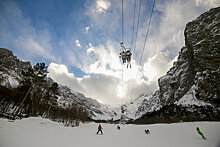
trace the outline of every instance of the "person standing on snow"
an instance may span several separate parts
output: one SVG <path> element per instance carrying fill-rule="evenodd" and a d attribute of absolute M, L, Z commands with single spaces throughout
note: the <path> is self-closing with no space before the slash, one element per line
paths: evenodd
<path fill-rule="evenodd" d="M 120 130 L 120 126 L 118 124 L 117 126 L 117 130 Z"/>
<path fill-rule="evenodd" d="M 101 134 L 103 134 L 102 129 L 103 129 L 101 125 L 102 124 L 99 124 L 97 134 L 98 134 L 100 130 Z"/>
<path fill-rule="evenodd" d="M 145 129 L 145 134 L 150 134 L 150 131 Z"/>
<path fill-rule="evenodd" d="M 196 129 L 198 133 L 199 134 L 203 137 L 202 138 L 206 140 L 205 136 L 203 134 L 199 128 L 198 126 Z"/>

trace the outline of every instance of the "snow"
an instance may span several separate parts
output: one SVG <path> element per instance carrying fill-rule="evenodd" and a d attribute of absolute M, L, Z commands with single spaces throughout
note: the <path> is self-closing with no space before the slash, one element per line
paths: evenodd
<path fill-rule="evenodd" d="M 10 84 L 12 88 L 17 88 L 19 86 L 19 82 L 16 80 L 15 79 L 15 78 L 9 76 L 8 79 Z"/>
<path fill-rule="evenodd" d="M 211 104 L 203 102 L 202 100 L 198 100 L 195 95 L 195 91 L 197 87 L 194 85 L 189 89 L 189 90 L 179 101 L 174 103 L 174 104 L 179 105 L 186 106 L 191 105 L 204 106 L 208 105 L 212 106 Z"/>
<path fill-rule="evenodd" d="M 141 125 L 121 125 L 121 130 L 116 130 L 116 124 L 101 124 L 103 128 L 104 135 L 96 135 L 98 124 L 94 123 L 82 124 L 78 127 L 65 127 L 58 123 L 53 122 L 47 119 L 39 118 L 28 118 L 20 120 L 16 120 L 15 122 L 9 122 L 8 120 L 0 118 L 0 146 L 3 147 L 75 147 L 95 147 L 99 146 L 108 147 L 147 147 L 145 146 L 154 147 L 199 147 L 219 147 L 220 143 L 220 122 L 194 122 L 167 124 Z M 195 129 L 198 125 L 204 134 L 208 140 L 203 140 L 197 133 Z M 149 129 L 151 133 L 150 135 L 144 133 L 144 129 Z"/>
<path fill-rule="evenodd" d="M 19 82 L 13 77 L 9 76 L 11 75 L 5 74 L 2 72 L 0 72 L 0 77 L 1 75 L 2 79 L 0 83 L 1 86 L 8 87 L 8 86 L 12 88 L 17 88 L 19 86 Z"/>

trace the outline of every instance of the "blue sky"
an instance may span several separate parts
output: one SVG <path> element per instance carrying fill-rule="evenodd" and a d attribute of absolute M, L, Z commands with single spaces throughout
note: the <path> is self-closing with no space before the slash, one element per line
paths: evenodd
<path fill-rule="evenodd" d="M 140 55 L 143 48 L 144 40 L 153 0 L 142 0 L 139 28 L 136 45 L 135 53 L 132 59 L 132 68 L 128 69 L 122 65 L 118 55 L 120 50 L 121 34 L 121 0 L 115 0 L 37 0 L 0 0 L 0 47 L 10 49 L 20 59 L 29 61 L 34 65 L 38 62 L 45 62 L 48 66 L 49 76 L 59 83 L 70 87 L 75 91 L 83 92 L 86 96 L 94 98 L 103 103 L 114 105 L 120 104 L 134 99 L 143 93 L 153 92 L 158 89 L 157 79 L 166 73 L 178 55 L 178 53 L 184 45 L 184 37 L 183 33 L 186 23 L 194 19 L 204 12 L 212 8 L 220 5 L 219 0 L 156 0 L 151 26 L 141 65 L 139 65 Z M 133 20 L 134 0 L 124 0 L 124 26 L 125 32 L 124 43 L 126 47 L 131 47 Z M 137 22 L 138 8 L 140 0 L 136 0 L 136 8 L 135 31 Z M 133 82 L 135 81 L 134 94 L 131 94 Z M 123 70 L 123 85 L 122 82 L 122 68 Z"/>

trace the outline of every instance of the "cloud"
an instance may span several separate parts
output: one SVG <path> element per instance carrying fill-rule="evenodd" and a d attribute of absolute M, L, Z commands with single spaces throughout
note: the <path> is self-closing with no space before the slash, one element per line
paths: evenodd
<path fill-rule="evenodd" d="M 49 64 L 48 68 L 48 72 L 49 72 L 48 76 L 55 80 L 56 82 L 64 85 L 69 87 L 75 91 L 85 92 L 85 91 L 81 85 L 80 85 L 78 80 L 77 79 L 74 75 L 73 73 L 69 73 L 67 67 L 65 65 L 61 64 L 57 64 L 52 62 L 52 63 Z"/>
<path fill-rule="evenodd" d="M 107 0 L 96 0 L 96 9 L 98 13 L 104 13 L 108 10 L 111 5 L 111 3 Z"/>
<path fill-rule="evenodd" d="M 87 34 L 90 28 L 89 26 L 87 27 L 85 27 L 85 33 Z"/>
<path fill-rule="evenodd" d="M 87 51 L 87 55 L 88 54 L 92 52 L 95 52 L 95 50 L 91 43 L 89 43 Z"/>
<path fill-rule="evenodd" d="M 220 6 L 220 1 L 218 0 L 196 0 L 196 6 L 200 7 L 207 8 L 207 9 L 216 7 Z"/>
<path fill-rule="evenodd" d="M 55 80 L 57 82 L 61 84 L 69 87 L 75 91 L 81 92 L 85 94 L 87 97 L 91 97 L 96 99 L 103 103 L 109 104 L 112 105 L 119 105 L 123 103 L 128 102 L 131 100 L 131 94 L 133 81 L 131 79 L 127 80 L 125 78 L 123 89 L 122 91 L 122 86 L 121 75 L 118 77 L 112 75 L 100 74 L 95 74 L 87 75 L 81 78 L 76 78 L 73 73 L 70 73 L 65 65 L 61 64 L 51 63 L 48 67 L 48 72 L 49 72 L 48 76 Z M 154 83 L 147 83 L 142 79 L 137 82 L 135 87 L 134 88 L 132 96 L 133 101 L 137 96 L 147 91 L 152 92 L 158 86 Z"/>
<path fill-rule="evenodd" d="M 31 59 L 39 57 L 54 61 L 56 59 L 52 52 L 52 45 L 50 41 L 51 37 L 50 33 L 46 30 L 40 30 L 34 27 L 31 23 L 31 21 L 29 17 L 25 16 L 24 15 L 21 10 L 18 6 L 16 2 L 10 1 L 3 1 L 5 2 L 0 2 L 0 19 L 1 17 L 0 26 L 0 33 L 5 35 L 0 35 L 1 44 L 10 49 L 10 48 L 14 48 L 19 56 L 26 59 Z"/>
<path fill-rule="evenodd" d="M 87 0 L 87 2 L 85 5 L 85 10 L 84 14 L 88 17 L 92 28 L 93 28 L 93 31 L 96 31 L 96 39 L 100 42 L 104 39 L 113 37 L 116 34 L 118 34 L 120 23 L 120 11 L 121 7 L 118 5 L 118 1 L 116 0 L 99 0 L 93 1 Z M 93 40 L 95 39 L 94 37 Z"/>
<path fill-rule="evenodd" d="M 149 82 L 155 81 L 163 75 L 165 75 L 168 70 L 172 67 L 173 62 L 177 60 L 177 56 L 172 60 L 171 61 L 167 55 L 163 53 L 160 53 L 155 55 L 151 58 L 149 58 L 148 62 L 145 63 L 143 67 L 144 71 L 143 71 L 145 76 L 147 77 Z"/>
<path fill-rule="evenodd" d="M 79 40 L 74 41 L 76 42 L 76 46 L 82 48 L 81 44 L 80 44 Z"/>
<path fill-rule="evenodd" d="M 76 91 L 83 92 L 87 96 L 95 98 L 105 103 L 112 104 L 118 103 L 121 101 L 115 97 L 116 90 L 115 85 L 117 85 L 119 81 L 121 80 L 116 78 L 101 74 L 97 74 L 93 76 L 84 76 L 83 78 L 77 79 L 74 75 L 73 73 L 69 73 L 67 68 L 65 65 L 53 63 L 50 63 L 49 67 L 48 65 L 48 72 L 49 72 L 48 76 L 55 80 L 57 82 L 70 87 L 72 89 Z"/>

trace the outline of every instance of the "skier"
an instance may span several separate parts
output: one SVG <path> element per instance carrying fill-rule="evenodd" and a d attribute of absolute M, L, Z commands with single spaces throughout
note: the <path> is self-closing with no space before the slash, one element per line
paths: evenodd
<path fill-rule="evenodd" d="M 118 124 L 117 126 L 117 130 L 120 130 L 120 126 Z"/>
<path fill-rule="evenodd" d="M 130 64 L 130 68 L 131 68 L 131 64 L 130 61 L 131 63 L 131 56 L 132 54 L 129 49 L 128 51 L 127 49 L 126 53 L 127 59 L 126 57 L 127 61 L 127 69 L 129 65 Z"/>
<path fill-rule="evenodd" d="M 125 52 L 123 51 L 124 52 L 120 53 L 120 57 L 122 58 L 123 63 L 126 63 L 126 59 L 127 57 Z"/>
<path fill-rule="evenodd" d="M 203 134 L 199 128 L 198 126 L 196 129 L 198 133 L 199 134 L 203 137 L 202 138 L 206 140 L 205 136 Z"/>
<path fill-rule="evenodd" d="M 101 134 L 103 134 L 102 129 L 103 129 L 101 125 L 102 124 L 99 124 L 97 134 L 98 134 L 100 130 Z"/>
<path fill-rule="evenodd" d="M 148 134 L 150 134 L 150 131 L 145 129 L 145 133 Z"/>

